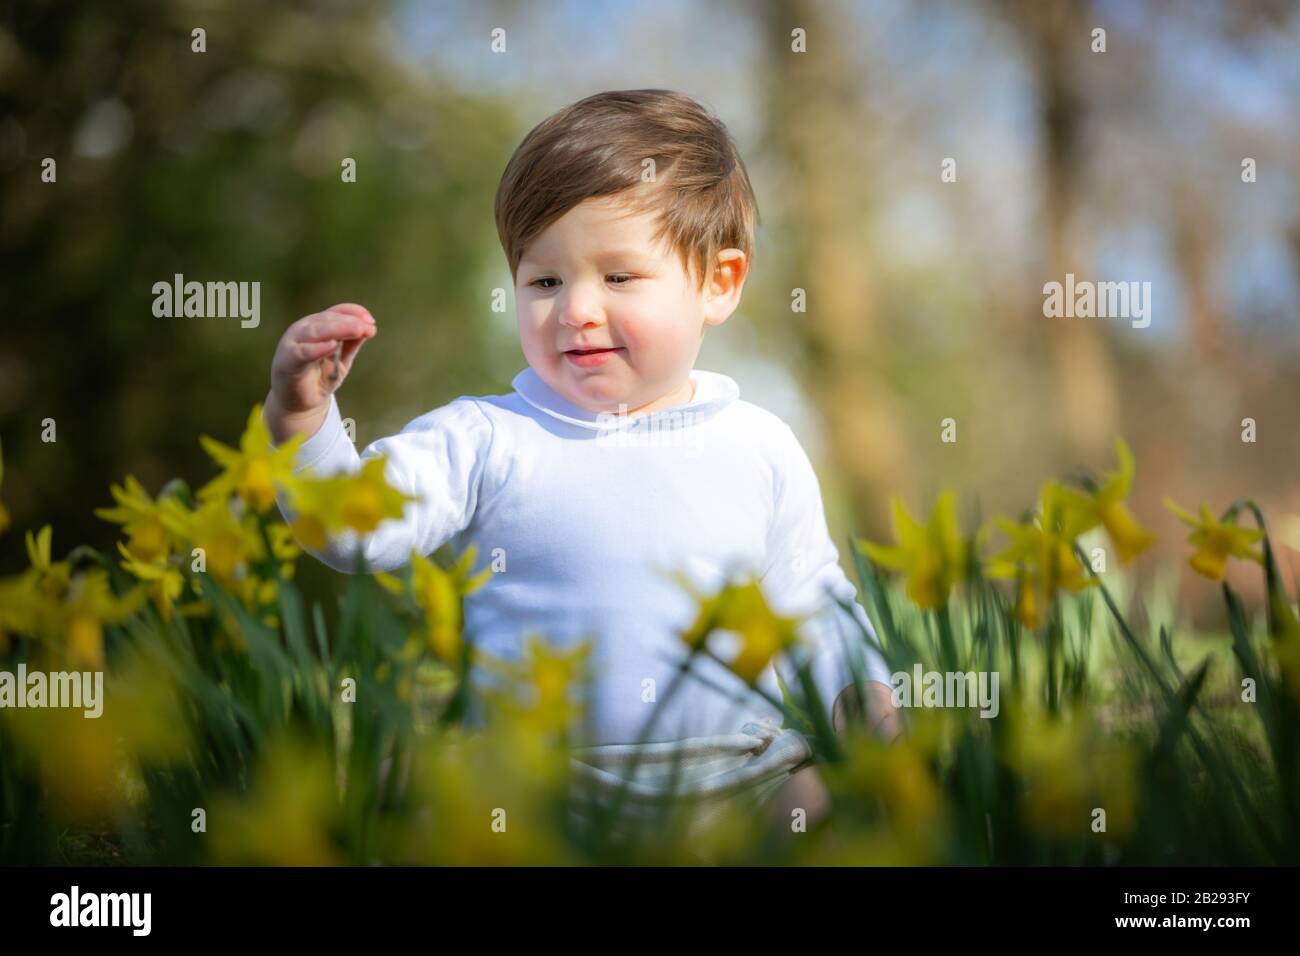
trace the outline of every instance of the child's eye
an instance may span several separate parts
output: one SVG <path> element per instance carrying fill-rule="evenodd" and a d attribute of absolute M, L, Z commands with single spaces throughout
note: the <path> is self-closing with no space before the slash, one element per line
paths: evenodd
<path fill-rule="evenodd" d="M 606 277 L 613 285 L 623 285 L 628 284 L 636 279 L 636 276 L 625 274 L 612 274 Z M 528 285 L 548 290 L 554 288 L 554 285 L 547 285 L 543 283 L 554 283 L 558 284 L 559 280 L 553 277 L 541 277 L 530 282 Z"/>

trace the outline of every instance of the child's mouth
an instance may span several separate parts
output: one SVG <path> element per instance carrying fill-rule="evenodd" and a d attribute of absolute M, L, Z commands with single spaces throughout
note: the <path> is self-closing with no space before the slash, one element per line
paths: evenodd
<path fill-rule="evenodd" d="M 571 350 L 564 352 L 565 357 L 573 364 L 581 368 L 591 368 L 598 367 L 606 363 L 612 355 L 619 351 L 618 347 L 605 349 Z"/>

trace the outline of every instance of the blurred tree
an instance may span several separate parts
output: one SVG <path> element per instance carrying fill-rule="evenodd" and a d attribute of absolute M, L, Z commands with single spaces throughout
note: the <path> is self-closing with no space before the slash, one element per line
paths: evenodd
<path fill-rule="evenodd" d="M 873 529 L 885 521 L 889 493 L 903 485 L 908 474 L 909 446 L 902 431 L 904 420 L 888 376 L 890 342 L 879 330 L 876 280 L 867 242 L 873 197 L 862 145 L 867 123 L 859 75 L 848 62 L 835 7 L 806 0 L 768 0 L 759 8 L 765 51 L 763 148 L 785 173 L 781 183 L 784 220 L 775 288 L 806 291 L 806 312 L 789 314 L 781 302 L 771 311 L 774 324 L 790 329 L 793 372 L 826 425 L 829 463 L 846 477 L 856 526 Z M 792 52 L 792 31 L 800 27 L 815 47 L 813 55 Z"/>
<path fill-rule="evenodd" d="M 1040 215 L 1047 248 L 1045 274 L 1062 283 L 1069 272 L 1081 279 L 1091 278 L 1088 252 L 1077 219 L 1077 210 L 1083 200 L 1084 146 L 1090 102 L 1082 85 L 1081 57 L 1092 55 L 1090 30 L 1097 20 L 1089 17 L 1088 3 L 1045 3 L 1035 0 L 996 4 L 1021 37 L 1038 103 L 1042 165 Z M 1093 459 L 1106 454 L 1118 426 L 1119 388 L 1112 360 L 1104 339 L 1105 328 L 1095 321 L 1066 321 L 1049 330 L 1044 343 L 1051 349 L 1057 395 L 1057 428 L 1066 450 L 1073 455 Z"/>
<path fill-rule="evenodd" d="M 215 471 L 197 443 L 202 432 L 233 442 L 253 405 L 265 398 L 274 346 L 290 321 L 342 301 L 360 301 L 375 313 L 382 333 L 364 351 L 339 400 L 356 422 L 359 447 L 464 392 L 499 391 L 522 362 L 515 335 L 491 314 L 491 290 L 505 273 L 490 211 L 496 180 L 517 138 L 517 124 L 502 101 L 459 93 L 440 77 L 421 75 L 400 59 L 386 1 L 342 5 L 321 0 L 284 5 L 128 2 L 7 4 L 0 18 L 0 280 L 6 296 L 5 336 L 0 341 L 0 423 L 6 461 L 5 492 L 17 530 L 52 522 L 57 552 L 84 541 L 111 550 L 113 529 L 91 515 L 92 506 L 110 503 L 107 484 L 134 472 L 152 493 L 174 475 L 198 486 Z M 155 318 L 152 286 L 179 273 L 188 280 L 260 282 L 260 325 L 244 329 L 237 318 Z M 0 560 L 11 569 L 25 560 L 11 536 Z M 43 158 L 57 161 L 57 181 L 42 182 Z M 343 159 L 356 160 L 356 182 L 343 182 Z M 46 418 L 55 420 L 56 442 L 40 440 Z M 194 52 L 192 30 L 205 29 L 205 52 Z"/>

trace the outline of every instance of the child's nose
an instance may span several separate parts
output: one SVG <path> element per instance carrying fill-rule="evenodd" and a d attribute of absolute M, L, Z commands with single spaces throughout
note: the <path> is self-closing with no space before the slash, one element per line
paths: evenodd
<path fill-rule="evenodd" d="M 593 296 L 579 292 L 571 294 L 563 305 L 560 318 L 563 323 L 576 328 L 584 328 L 603 324 L 605 320 L 603 309 Z"/>

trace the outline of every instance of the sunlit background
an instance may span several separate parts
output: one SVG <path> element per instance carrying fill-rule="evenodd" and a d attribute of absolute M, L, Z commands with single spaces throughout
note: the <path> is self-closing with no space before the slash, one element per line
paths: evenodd
<path fill-rule="evenodd" d="M 886 533 L 892 492 L 921 511 L 944 486 L 960 490 L 969 518 L 1030 506 L 1041 479 L 1081 466 L 1113 467 L 1116 434 L 1132 444 L 1139 464 L 1132 506 L 1160 538 L 1139 573 L 1185 555 L 1184 530 L 1159 504 L 1164 496 L 1221 509 L 1243 495 L 1264 505 L 1288 569 L 1300 556 L 1300 315 L 1300 12 L 1294 2 L 841 2 L 798 0 L 735 2 L 18 3 L 0 13 L 0 287 L 4 293 L 0 375 L 3 492 L 17 531 L 53 524 L 56 555 L 83 541 L 111 553 L 116 529 L 91 515 L 127 472 L 152 492 L 177 475 L 196 487 L 213 473 L 197 436 L 233 441 L 268 387 L 271 356 L 286 325 L 341 300 L 369 306 L 382 332 L 363 352 L 339 399 L 363 446 L 459 395 L 503 393 L 524 363 L 511 312 L 492 312 L 492 290 L 512 287 L 491 214 L 497 179 L 522 136 L 555 109 L 599 90 L 666 86 L 693 95 L 726 122 L 746 159 L 762 216 L 753 271 L 737 314 L 708 335 L 700 366 L 734 376 L 743 396 L 790 420 L 819 467 L 835 538 Z M 242 329 L 238 319 L 154 318 L 152 286 L 179 273 L 188 280 L 261 282 L 261 325 Z M 1070 274 L 1092 281 L 1150 281 L 1153 321 L 1045 318 L 1043 285 Z M 25 566 L 19 534 L 0 546 L 0 568 Z M 1188 608 L 1217 595 L 1187 581 Z M 342 158 L 357 160 L 357 182 L 341 182 Z M 191 52 L 191 30 L 206 30 L 206 53 Z M 57 160 L 57 182 L 41 182 L 44 158 Z M 957 442 L 940 441 L 943 419 L 956 420 Z M 806 290 L 807 312 L 791 311 L 793 289 Z M 956 182 L 940 181 L 943 160 L 955 159 Z M 806 52 L 791 51 L 793 30 L 806 31 Z M 493 29 L 505 30 L 505 52 L 492 52 Z M 1254 419 L 1257 441 L 1241 441 L 1245 418 Z M 1254 160 L 1256 182 L 1243 182 L 1243 160 Z"/>

